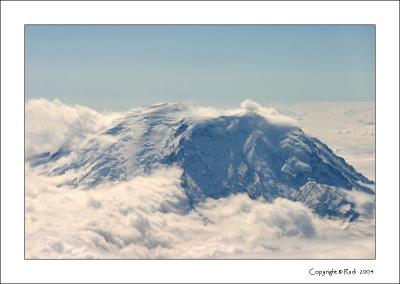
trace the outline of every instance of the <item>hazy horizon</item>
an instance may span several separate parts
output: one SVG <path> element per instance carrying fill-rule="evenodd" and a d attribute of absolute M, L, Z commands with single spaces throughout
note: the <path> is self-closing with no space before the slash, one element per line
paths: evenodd
<path fill-rule="evenodd" d="M 232 107 L 249 98 L 263 105 L 276 103 L 362 101 L 375 101 L 375 29 L 373 25 L 27 25 L 25 29 L 26 101 L 33 98 L 59 99 L 66 104 L 79 104 L 98 110 L 120 111 L 137 106 L 154 104 L 160 102 L 186 102 L 219 107 Z"/>

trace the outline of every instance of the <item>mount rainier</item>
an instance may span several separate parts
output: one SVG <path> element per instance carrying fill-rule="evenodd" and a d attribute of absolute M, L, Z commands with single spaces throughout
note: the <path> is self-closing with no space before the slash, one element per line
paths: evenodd
<path fill-rule="evenodd" d="M 279 197 L 304 203 L 320 216 L 335 217 L 353 221 L 363 214 L 373 213 L 374 182 L 365 177 L 357 171 L 342 158 L 334 154 L 329 147 L 317 139 L 306 134 L 295 121 L 281 115 L 272 109 L 264 108 L 251 101 L 244 101 L 239 111 L 218 112 L 212 109 L 196 107 L 184 104 L 166 103 L 136 108 L 126 113 L 96 133 L 89 135 L 79 144 L 66 143 L 55 152 L 46 152 L 29 156 L 28 160 L 31 166 L 40 169 L 43 175 L 62 176 L 68 173 L 68 179 L 61 184 L 75 188 L 79 186 L 95 190 L 96 186 L 108 182 L 115 183 L 128 180 L 133 177 L 150 173 L 159 168 L 178 165 L 182 170 L 181 183 L 189 202 L 191 210 L 196 210 L 196 205 L 208 198 L 218 199 L 239 193 L 245 193 L 252 199 L 259 199 L 269 203 Z M 353 196 L 363 194 L 370 197 L 370 201 L 359 204 Z"/>

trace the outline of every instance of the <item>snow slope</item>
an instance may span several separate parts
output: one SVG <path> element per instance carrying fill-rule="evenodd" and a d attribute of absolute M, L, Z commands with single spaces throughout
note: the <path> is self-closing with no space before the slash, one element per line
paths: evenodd
<path fill-rule="evenodd" d="M 272 106 L 282 113 L 296 119 L 303 130 L 307 133 L 323 141 L 330 146 L 335 154 L 346 159 L 346 161 L 371 180 L 375 180 L 375 106 L 374 102 L 303 102 L 305 103 L 287 104 L 273 104 Z"/>

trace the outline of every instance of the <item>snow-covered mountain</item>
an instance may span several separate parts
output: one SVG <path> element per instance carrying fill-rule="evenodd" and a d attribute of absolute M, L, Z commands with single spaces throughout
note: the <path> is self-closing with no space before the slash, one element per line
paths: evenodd
<path fill-rule="evenodd" d="M 302 202 L 321 216 L 338 217 L 353 220 L 365 211 L 356 205 L 352 197 L 354 192 L 374 196 L 374 183 L 359 173 L 342 158 L 335 155 L 327 145 L 303 132 L 298 126 L 273 111 L 266 113 L 260 110 L 257 105 L 247 102 L 243 107 L 243 112 L 228 112 L 209 115 L 204 111 L 182 104 L 161 104 L 134 109 L 94 135 L 89 135 L 81 145 L 66 145 L 53 153 L 46 152 L 29 157 L 30 165 L 41 169 L 45 175 L 69 175 L 66 183 L 72 187 L 81 186 L 90 189 L 102 183 L 124 181 L 136 176 L 148 173 L 158 168 L 172 165 L 181 167 L 183 171 L 181 180 L 190 204 L 195 209 L 197 204 L 207 198 L 217 199 L 238 193 L 247 193 L 251 199 L 261 198 L 268 202 L 280 197 Z"/>

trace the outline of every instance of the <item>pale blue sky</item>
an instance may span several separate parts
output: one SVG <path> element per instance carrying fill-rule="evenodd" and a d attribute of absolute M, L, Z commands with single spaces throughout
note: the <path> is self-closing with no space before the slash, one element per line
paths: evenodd
<path fill-rule="evenodd" d="M 57 98 L 66 103 L 77 103 L 99 110 L 125 110 L 135 106 L 164 102 L 196 102 L 204 105 L 223 106 L 235 106 L 247 98 L 266 105 L 271 102 L 289 103 L 307 101 L 359 101 L 374 100 L 375 82 L 375 28 L 371 25 L 26 25 L 26 99 L 42 97 L 50 99 Z"/>

